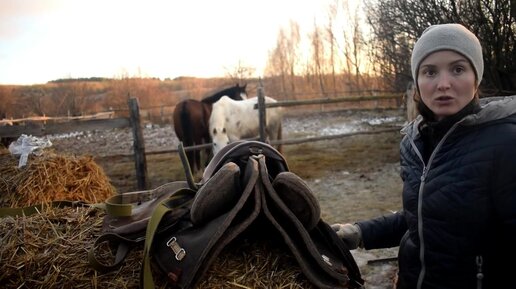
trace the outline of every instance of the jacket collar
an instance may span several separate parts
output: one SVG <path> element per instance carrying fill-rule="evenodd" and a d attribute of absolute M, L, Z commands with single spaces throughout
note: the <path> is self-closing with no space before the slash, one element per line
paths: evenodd
<path fill-rule="evenodd" d="M 476 113 L 468 115 L 459 121 L 463 125 L 476 125 L 505 118 L 516 113 L 516 94 L 511 96 L 491 97 L 480 98 L 480 110 Z M 415 139 L 420 137 L 420 133 L 418 128 L 423 120 L 422 116 L 418 114 L 418 117 L 403 127 L 401 133 Z"/>

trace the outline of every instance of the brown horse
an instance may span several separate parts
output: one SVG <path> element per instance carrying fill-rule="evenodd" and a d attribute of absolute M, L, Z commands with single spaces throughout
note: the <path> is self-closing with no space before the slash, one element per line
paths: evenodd
<path fill-rule="evenodd" d="M 240 86 L 237 83 L 235 86 L 225 89 L 205 98 L 200 101 L 192 99 L 183 100 L 176 105 L 173 114 L 173 122 L 176 135 L 183 144 L 185 148 L 190 146 L 203 144 L 211 142 L 209 130 L 209 121 L 213 103 L 217 102 L 222 96 L 227 96 L 235 100 L 242 100 L 247 98 L 246 93 L 246 85 Z M 201 169 L 201 154 L 199 149 L 185 151 L 186 153 L 191 170 L 195 173 Z M 209 147 L 205 150 L 208 156 L 212 150 Z"/>

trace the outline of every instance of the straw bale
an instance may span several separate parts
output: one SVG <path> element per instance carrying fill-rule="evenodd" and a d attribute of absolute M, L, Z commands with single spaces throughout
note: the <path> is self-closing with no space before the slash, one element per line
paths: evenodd
<path fill-rule="evenodd" d="M 88 265 L 87 252 L 99 234 L 102 226 L 102 213 L 94 209 L 85 207 L 59 209 L 49 208 L 38 214 L 22 217 L 6 217 L 0 219 L 0 276 L 0 283 L 7 288 L 138 288 L 138 268 L 141 257 L 130 254 L 127 260 L 128 265 L 115 272 L 100 276 Z"/>
<path fill-rule="evenodd" d="M 89 203 L 100 203 L 117 192 L 110 183 L 102 168 L 96 164 L 91 156 L 78 156 L 58 154 L 46 149 L 41 156 L 30 156 L 26 167 L 18 168 L 18 159 L 10 154 L 0 154 L 0 207 L 22 207 L 59 200 L 82 201 Z"/>
<path fill-rule="evenodd" d="M 50 208 L 34 215 L 14 218 L 10 217 L 0 218 L 0 284 L 5 288 L 135 288 L 139 288 L 140 269 L 143 255 L 141 248 L 137 248 L 129 254 L 123 266 L 114 272 L 103 274 L 96 273 L 88 264 L 87 254 L 97 237 L 101 234 L 102 220 L 105 212 L 87 207 L 55 209 Z M 228 245 L 210 267 L 197 288 L 314 288 L 305 278 L 292 257 L 285 248 L 262 240 L 252 241 L 239 240 Z M 154 275 L 158 288 L 166 288 L 165 277 L 158 273 Z"/>

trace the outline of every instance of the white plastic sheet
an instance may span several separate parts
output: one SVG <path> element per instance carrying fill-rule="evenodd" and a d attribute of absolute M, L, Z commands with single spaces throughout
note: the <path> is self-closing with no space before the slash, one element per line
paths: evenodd
<path fill-rule="evenodd" d="M 38 156 L 42 154 L 42 149 L 52 146 L 51 140 L 36 137 L 29 135 L 22 134 L 17 140 L 9 145 L 9 150 L 12 154 L 16 156 L 20 156 L 19 164 L 18 167 L 21 168 L 27 164 L 28 157 L 31 153 Z"/>

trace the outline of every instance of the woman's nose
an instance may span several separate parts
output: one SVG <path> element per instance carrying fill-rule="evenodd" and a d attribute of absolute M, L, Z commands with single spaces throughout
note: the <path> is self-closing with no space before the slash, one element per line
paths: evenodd
<path fill-rule="evenodd" d="M 439 75 L 438 82 L 438 89 L 441 90 L 446 90 L 450 88 L 451 86 L 451 76 L 447 73 L 442 73 Z"/>

